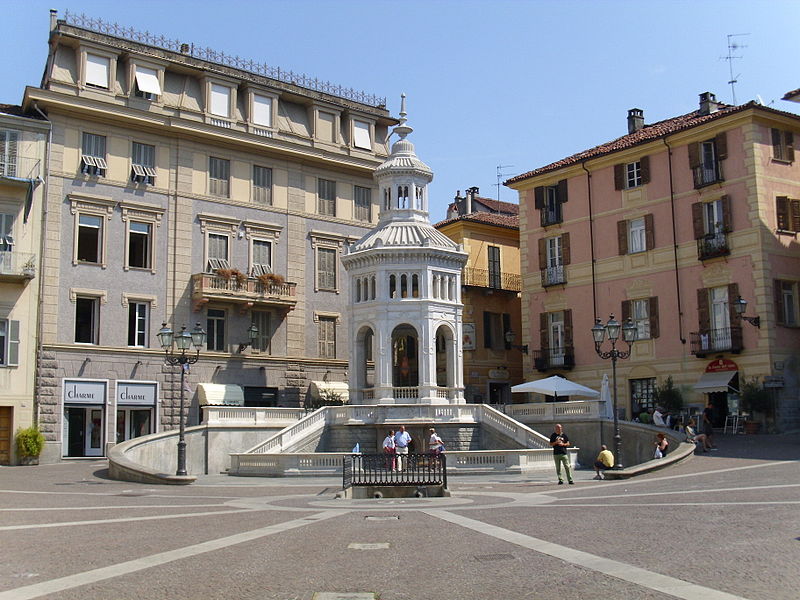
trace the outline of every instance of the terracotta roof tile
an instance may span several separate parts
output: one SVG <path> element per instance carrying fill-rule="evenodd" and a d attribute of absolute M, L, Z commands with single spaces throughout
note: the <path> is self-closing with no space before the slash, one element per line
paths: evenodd
<path fill-rule="evenodd" d="M 683 115 L 664 120 L 644 127 L 633 133 L 623 136 L 612 141 L 578 153 L 537 169 L 519 175 L 506 180 L 503 185 L 516 183 L 535 176 L 558 170 L 565 167 L 576 164 L 585 160 L 606 155 L 652 141 L 666 135 L 685 130 L 751 108 L 755 108 L 777 114 L 787 115 L 796 118 L 800 118 L 796 114 L 770 108 L 752 101 L 744 105 L 734 106 L 721 104 L 719 110 L 713 113 L 704 115 L 700 114 L 699 110 Z"/>
<path fill-rule="evenodd" d="M 519 216 L 505 214 L 485 212 L 474 212 L 469 214 L 448 219 L 438 222 L 433 226 L 436 228 L 459 221 L 463 221 L 480 223 L 514 229 L 519 229 Z"/>
<path fill-rule="evenodd" d="M 479 202 L 494 212 L 511 215 L 519 215 L 519 206 L 518 204 L 501 201 L 493 199 L 476 196 L 473 200 Z"/>
<path fill-rule="evenodd" d="M 17 116 L 26 116 L 23 112 L 22 107 L 18 105 L 0 103 L 0 113 L 2 113 Z"/>
<path fill-rule="evenodd" d="M 798 101 L 797 97 L 800 96 L 800 88 L 793 90 L 786 93 L 782 98 L 783 100 L 794 101 Z"/>

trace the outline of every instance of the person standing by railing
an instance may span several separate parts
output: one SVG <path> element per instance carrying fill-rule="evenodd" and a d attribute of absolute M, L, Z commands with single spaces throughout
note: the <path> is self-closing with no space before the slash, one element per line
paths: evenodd
<path fill-rule="evenodd" d="M 390 430 L 383 442 L 383 451 L 386 456 L 386 469 L 391 469 L 393 472 L 396 468 L 396 459 L 395 457 L 396 453 L 395 434 L 394 430 Z"/>
<path fill-rule="evenodd" d="M 405 426 L 401 425 L 394 438 L 397 456 L 397 470 L 402 471 L 404 467 L 404 456 L 407 457 L 409 452 L 408 447 L 412 440 L 411 435 L 405 430 Z"/>

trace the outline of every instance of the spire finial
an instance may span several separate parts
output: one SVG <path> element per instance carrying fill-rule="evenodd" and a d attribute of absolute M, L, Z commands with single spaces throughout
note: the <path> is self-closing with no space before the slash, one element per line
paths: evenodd
<path fill-rule="evenodd" d="M 393 130 L 401 139 L 405 139 L 407 135 L 413 131 L 411 127 L 407 125 L 406 98 L 406 93 L 401 93 L 401 103 L 399 125 Z"/>

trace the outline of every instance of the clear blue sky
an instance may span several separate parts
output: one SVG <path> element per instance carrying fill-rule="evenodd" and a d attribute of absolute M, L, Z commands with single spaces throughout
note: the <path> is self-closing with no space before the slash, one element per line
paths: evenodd
<path fill-rule="evenodd" d="M 760 97 L 774 108 L 798 113 L 799 105 L 779 100 L 786 91 L 799 88 L 797 36 L 800 6 L 798 0 L 731 0 L 483 1 L 459 0 L 279 1 L 207 0 L 42 2 L 38 0 L 0 0 L 3 15 L 0 53 L 0 102 L 20 103 L 25 85 L 39 85 L 46 60 L 49 8 L 80 13 L 260 61 L 386 97 L 393 116 L 398 114 L 400 93 L 407 93 L 409 119 L 418 156 L 433 168 L 436 177 L 431 187 L 431 219 L 439 221 L 457 190 L 478 185 L 482 195 L 497 198 L 497 165 L 504 165 L 503 180 L 625 134 L 627 109 L 643 108 L 647 124 L 696 109 L 699 92 L 712 91 L 723 102 L 731 102 L 727 34 L 750 34 L 732 39 L 739 45 L 733 63 L 737 104 Z M 501 186 L 500 200 L 517 201 L 515 192 Z"/>

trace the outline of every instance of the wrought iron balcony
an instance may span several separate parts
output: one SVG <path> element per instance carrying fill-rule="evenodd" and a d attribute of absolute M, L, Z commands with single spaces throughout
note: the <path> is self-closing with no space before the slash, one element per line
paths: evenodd
<path fill-rule="evenodd" d="M 725 256 L 730 254 L 730 249 L 728 241 L 728 236 L 726 232 L 718 232 L 716 233 L 708 234 L 697 240 L 698 250 L 698 259 L 704 260 L 721 256 Z"/>
<path fill-rule="evenodd" d="M 538 371 L 543 372 L 554 369 L 564 369 L 571 370 L 575 365 L 574 347 L 572 345 L 556 348 L 544 348 L 533 351 L 533 356 L 534 366 Z"/>
<path fill-rule="evenodd" d="M 5 154 L 0 151 L 0 178 L 15 180 L 19 180 L 24 183 L 30 180 L 34 180 L 41 175 L 41 161 L 37 158 L 22 156 L 13 153 Z"/>
<path fill-rule="evenodd" d="M 227 278 L 214 273 L 197 273 L 192 276 L 192 299 L 195 311 L 199 311 L 202 306 L 210 301 L 219 301 L 232 303 L 240 305 L 240 310 L 245 311 L 253 307 L 275 307 L 291 309 L 297 304 L 296 291 L 296 283 L 289 282 L 264 284 L 255 277 L 248 277 L 242 281 L 234 277 Z"/>
<path fill-rule="evenodd" d="M 542 287 L 546 287 L 566 283 L 566 268 L 562 265 L 560 266 L 550 267 L 541 270 Z"/>
<path fill-rule="evenodd" d="M 521 291 L 521 276 L 517 274 L 501 273 L 484 269 L 468 268 L 464 268 L 462 276 L 462 285 L 468 286 L 490 288 L 517 292 Z"/>
<path fill-rule="evenodd" d="M 737 354 L 741 352 L 743 348 L 741 327 L 727 327 L 716 329 L 708 329 L 690 333 L 691 343 L 691 353 L 700 358 L 706 357 L 709 353 L 728 352 Z"/>
<path fill-rule="evenodd" d="M 696 188 L 704 187 L 704 186 L 723 181 L 724 177 L 723 176 L 722 166 L 719 161 L 715 161 L 714 164 L 709 166 L 703 165 L 693 168 L 694 186 Z"/>
<path fill-rule="evenodd" d="M 19 252 L 13 251 L 0 251 L 0 281 L 13 282 L 23 282 L 33 279 L 36 274 L 36 254 Z"/>

